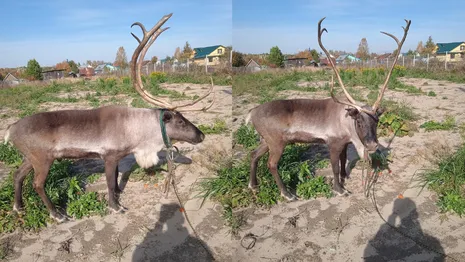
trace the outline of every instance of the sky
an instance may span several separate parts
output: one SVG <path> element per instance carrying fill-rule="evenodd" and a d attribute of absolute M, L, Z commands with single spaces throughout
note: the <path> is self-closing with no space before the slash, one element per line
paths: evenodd
<path fill-rule="evenodd" d="M 192 47 L 200 47 L 220 44 L 225 45 L 232 45 L 232 0 L 99 0 L 95 1 L 83 0 L 76 1 L 48 0 L 44 1 L 30 0 L 1 1 L 2 14 L 0 16 L 0 68 L 25 66 L 29 59 L 35 58 L 41 66 L 52 66 L 67 59 L 83 63 L 88 60 L 102 60 L 113 63 L 119 46 L 124 46 L 129 61 L 138 42 L 132 37 L 131 32 L 141 37 L 142 33 L 138 26 L 130 27 L 133 22 L 140 21 L 149 30 L 166 14 L 173 13 L 173 15 L 163 26 L 171 28 L 164 32 L 150 48 L 145 59 L 149 59 L 155 55 L 161 58 L 174 54 L 176 47 L 183 47 L 187 40 Z"/>
<path fill-rule="evenodd" d="M 267 53 L 272 46 L 278 46 L 283 53 L 294 53 L 310 48 L 320 50 L 317 40 L 317 24 L 321 18 L 326 17 L 322 25 L 326 27 L 329 33 L 325 33 L 322 38 L 323 43 L 328 50 L 342 50 L 355 53 L 362 38 L 367 38 L 368 45 L 371 52 L 381 53 L 390 52 L 397 48 L 395 41 L 379 32 L 384 31 L 391 33 L 401 38 L 403 33 L 402 26 L 406 26 L 404 19 L 411 19 L 411 26 L 402 51 L 415 50 L 419 41 L 427 42 L 428 36 L 432 36 L 434 42 L 450 42 L 465 41 L 465 1 L 449 0 L 434 1 L 430 0 L 415 1 L 403 0 L 290 0 L 283 1 L 247 0 L 233 0 L 233 45 L 235 50 L 247 53 Z"/>
<path fill-rule="evenodd" d="M 193 48 L 214 45 L 233 45 L 234 50 L 247 53 L 266 53 L 274 46 L 278 46 L 285 53 L 294 53 L 310 48 L 315 48 L 320 51 L 317 41 L 317 22 L 323 17 L 327 17 L 323 24 L 330 32 L 322 37 L 327 49 L 355 52 L 361 39 L 366 37 L 371 52 L 381 53 L 393 51 L 396 47 L 393 40 L 378 32 L 386 31 L 401 37 L 403 32 L 401 27 L 405 25 L 404 19 L 413 20 L 403 51 L 416 48 L 419 41 L 425 42 L 430 34 L 435 42 L 446 42 L 465 41 L 465 1 L 444 0 L 440 1 L 425 0 L 421 1 L 395 0 L 288 0 L 284 1 L 254 0 L 102 0 L 95 1 L 83 0 L 73 2 L 58 0 L 37 1 L 33 0 L 3 1 L 0 22 L 0 67 L 12 67 L 25 66 L 28 60 L 34 58 L 43 66 L 52 66 L 67 59 L 82 63 L 88 60 L 114 61 L 118 47 L 124 46 L 129 61 L 137 43 L 130 33 L 141 36 L 141 30 L 137 27 L 130 28 L 131 23 L 140 21 L 149 29 L 165 14 L 174 13 L 165 25 L 171 28 L 162 34 L 148 51 L 146 60 L 155 55 L 161 58 L 173 55 L 177 46 L 182 47 L 187 40 Z"/>

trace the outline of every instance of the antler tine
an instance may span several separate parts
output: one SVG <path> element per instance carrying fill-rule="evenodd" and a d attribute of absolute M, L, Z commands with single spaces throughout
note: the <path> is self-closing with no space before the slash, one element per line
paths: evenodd
<path fill-rule="evenodd" d="M 191 109 L 177 110 L 180 111 L 185 111 L 183 112 L 190 111 L 205 111 L 212 107 L 215 101 L 215 94 L 213 91 L 214 83 L 213 84 L 213 79 L 211 76 L 211 86 L 209 90 L 206 94 L 192 102 L 182 105 L 177 106 L 171 109 L 173 109 L 180 108 L 188 106 L 191 106 L 197 103 L 205 98 L 213 92 L 213 99 L 212 99 L 211 103 L 206 106 L 205 106 L 202 108 Z"/>
<path fill-rule="evenodd" d="M 136 36 L 132 33 L 133 37 L 140 43 L 136 48 L 133 54 L 131 62 L 131 74 L 133 81 L 133 85 L 136 90 L 141 96 L 145 101 L 151 104 L 163 107 L 168 108 L 172 107 L 172 105 L 166 101 L 155 97 L 146 91 L 143 86 L 140 72 L 143 60 L 148 49 L 154 42 L 161 33 L 169 28 L 159 29 L 172 15 L 172 13 L 162 17 L 154 27 L 148 32 L 146 30 L 143 24 L 139 22 L 134 22 L 131 26 L 137 25 L 141 28 L 143 32 L 143 36 L 142 41 Z"/>
<path fill-rule="evenodd" d="M 373 106 L 373 111 L 376 111 L 379 107 L 383 96 L 386 89 L 393 70 L 398 60 L 399 54 L 403 45 L 404 42 L 407 36 L 411 22 L 411 20 L 404 19 L 406 22 L 406 28 L 402 27 L 404 31 L 404 34 L 402 39 L 399 43 L 399 40 L 393 35 L 388 33 L 382 32 L 380 33 L 382 33 L 389 36 L 395 40 L 397 44 L 398 47 L 396 51 L 394 61 L 391 66 L 381 89 L 378 97 Z"/>
<path fill-rule="evenodd" d="M 365 109 L 355 104 L 348 103 L 346 102 L 340 101 L 335 97 L 334 92 L 334 79 L 332 74 L 331 76 L 331 80 L 330 93 L 333 100 L 337 103 L 343 104 L 346 105 L 356 108 L 358 111 L 362 112 L 362 111 L 368 114 L 372 114 L 372 112 Z"/>
<path fill-rule="evenodd" d="M 322 21 L 327 17 L 323 17 L 318 23 L 318 42 L 322 50 L 323 50 L 327 57 L 332 68 L 335 73 L 339 83 L 345 94 L 350 103 L 352 103 L 354 107 L 359 108 L 356 104 L 356 102 L 351 96 L 346 89 L 341 78 L 337 69 L 331 58 L 330 54 L 327 50 L 322 43 L 321 37 L 324 31 L 328 32 L 326 28 L 321 29 L 321 25 Z"/>

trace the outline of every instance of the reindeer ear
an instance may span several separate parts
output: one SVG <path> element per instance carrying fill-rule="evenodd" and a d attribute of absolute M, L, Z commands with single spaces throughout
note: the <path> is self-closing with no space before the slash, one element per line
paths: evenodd
<path fill-rule="evenodd" d="M 359 111 L 355 108 L 348 108 L 346 109 L 349 115 L 353 118 L 355 118 L 359 113 Z"/>
<path fill-rule="evenodd" d="M 382 115 L 384 113 L 385 109 L 383 108 L 378 108 L 376 111 L 376 113 L 378 117 Z"/>
<path fill-rule="evenodd" d="M 163 122 L 167 123 L 170 122 L 173 117 L 172 113 L 168 111 L 165 111 L 163 115 Z"/>

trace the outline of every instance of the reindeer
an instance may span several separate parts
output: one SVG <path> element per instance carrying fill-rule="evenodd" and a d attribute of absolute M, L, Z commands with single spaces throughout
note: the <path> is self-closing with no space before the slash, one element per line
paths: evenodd
<path fill-rule="evenodd" d="M 104 160 L 105 173 L 108 190 L 108 203 L 110 210 L 117 213 L 123 212 L 127 209 L 120 205 L 118 198 L 121 191 L 118 185 L 118 161 L 127 155 L 134 154 L 137 163 L 144 169 L 159 163 L 159 159 L 157 154 L 166 144 L 165 140 L 171 140 L 183 141 L 193 144 L 201 143 L 206 136 L 176 109 L 194 105 L 212 93 L 213 87 L 213 80 L 210 88 L 206 94 L 191 102 L 183 105 L 174 106 L 162 99 L 154 97 L 144 89 L 141 79 L 141 65 L 148 49 L 162 32 L 169 28 L 159 29 L 173 14 L 169 14 L 162 17 L 156 25 L 148 32 L 142 24 L 136 21 L 131 27 L 137 25 L 143 30 L 143 39 L 141 40 L 131 32 L 139 44 L 135 50 L 130 64 L 133 86 L 146 102 L 163 108 L 134 108 L 119 106 L 107 106 L 96 109 L 86 110 L 65 110 L 39 113 L 22 119 L 8 127 L 5 136 L 5 143 L 11 142 L 23 155 L 23 162 L 14 175 L 14 184 L 15 192 L 13 210 L 19 212 L 23 211 L 22 194 L 22 188 L 25 177 L 30 171 L 34 169 L 33 187 L 47 208 L 51 217 L 60 223 L 66 220 L 66 216 L 58 212 L 44 191 L 45 183 L 51 165 L 55 159 L 100 158 Z M 188 108 L 180 111 L 204 111 L 211 107 L 214 101 L 214 97 L 210 104 L 202 108 Z"/>
<path fill-rule="evenodd" d="M 345 165 L 347 158 L 347 147 L 349 143 L 353 143 L 360 157 L 365 157 L 365 148 L 369 154 L 374 152 L 378 149 L 377 128 L 379 118 L 383 111 L 380 107 L 381 101 L 401 49 L 407 35 L 411 22 L 410 20 L 405 20 L 407 25 L 404 29 L 404 36 L 400 42 L 392 33 L 380 32 L 396 40 L 397 50 L 394 61 L 381 88 L 377 99 L 373 106 L 365 105 L 359 105 L 350 95 L 345 87 L 333 60 L 328 60 L 348 101 L 341 101 L 336 98 L 333 92 L 333 86 L 331 86 L 331 98 L 323 99 L 303 99 L 277 100 L 266 103 L 251 109 L 246 119 L 246 124 L 251 122 L 261 137 L 259 146 L 251 154 L 251 159 L 249 188 L 255 192 L 258 184 L 256 174 L 258 161 L 268 151 L 269 157 L 267 165 L 275 180 L 282 196 L 290 202 L 297 198 L 288 192 L 279 175 L 277 165 L 287 144 L 296 142 L 307 143 L 315 142 L 328 144 L 331 164 L 334 177 L 333 190 L 339 195 L 346 195 L 350 193 L 344 186 L 346 175 Z M 321 37 L 326 28 L 321 29 L 322 18 L 318 24 L 318 42 L 327 57 L 332 57 L 322 44 Z"/>

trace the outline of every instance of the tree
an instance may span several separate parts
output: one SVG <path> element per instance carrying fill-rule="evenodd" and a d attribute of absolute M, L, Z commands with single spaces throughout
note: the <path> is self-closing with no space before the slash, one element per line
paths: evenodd
<path fill-rule="evenodd" d="M 154 65 L 158 60 L 158 57 L 157 56 L 153 56 L 151 59 L 151 61 Z"/>
<path fill-rule="evenodd" d="M 190 59 L 191 55 L 192 57 L 193 51 L 189 43 L 186 40 L 186 43 L 184 47 L 183 46 L 183 50 L 181 55 L 181 59 L 184 60 Z"/>
<path fill-rule="evenodd" d="M 30 59 L 32 60 L 29 60 L 26 68 L 25 75 L 31 80 L 42 80 L 42 76 L 41 72 L 42 72 L 40 65 L 35 59 Z"/>
<path fill-rule="evenodd" d="M 431 54 L 433 53 L 436 46 L 436 45 L 433 41 L 431 36 L 429 36 L 429 37 L 426 43 L 425 42 L 424 50 L 424 54 Z"/>
<path fill-rule="evenodd" d="M 309 52 L 311 52 L 311 56 L 313 60 L 317 63 L 321 62 L 320 61 L 319 56 L 317 50 L 313 49 Z"/>
<path fill-rule="evenodd" d="M 270 66 L 281 67 L 285 66 L 284 65 L 284 57 L 281 51 L 278 46 L 275 46 L 270 49 L 270 55 L 268 56 L 268 60 L 270 64 Z"/>
<path fill-rule="evenodd" d="M 173 57 L 179 60 L 181 59 L 181 51 L 180 47 L 177 47 L 175 50 L 174 55 Z"/>
<path fill-rule="evenodd" d="M 70 71 L 74 73 L 78 73 L 79 71 L 78 65 L 72 60 L 71 59 L 68 63 L 70 68 Z"/>
<path fill-rule="evenodd" d="M 67 61 L 64 61 L 60 63 L 57 63 L 55 66 L 56 69 L 65 70 L 67 73 L 70 72 L 70 67 Z"/>
<path fill-rule="evenodd" d="M 416 52 L 423 55 L 424 53 L 424 49 L 425 49 L 423 45 L 423 42 L 421 41 L 419 41 L 416 49 Z"/>
<path fill-rule="evenodd" d="M 306 50 L 298 52 L 295 56 L 297 58 L 306 58 L 310 60 L 312 59 L 312 56 L 310 50 L 306 49 Z"/>
<path fill-rule="evenodd" d="M 416 53 L 412 50 L 410 48 L 406 54 L 408 56 L 414 56 L 415 54 Z"/>
<path fill-rule="evenodd" d="M 114 64 L 114 66 L 118 66 L 122 68 L 122 69 L 126 69 L 128 67 L 128 63 L 126 53 L 124 47 L 120 46 L 122 47 L 119 47 L 117 52 Z"/>
<path fill-rule="evenodd" d="M 244 58 L 242 53 L 234 51 L 232 55 L 232 66 L 235 67 L 241 67 L 246 65 Z"/>
<path fill-rule="evenodd" d="M 357 57 L 363 60 L 368 60 L 370 57 L 369 49 L 368 45 L 367 40 L 366 38 L 362 38 L 361 40 L 358 48 L 356 54 Z"/>

